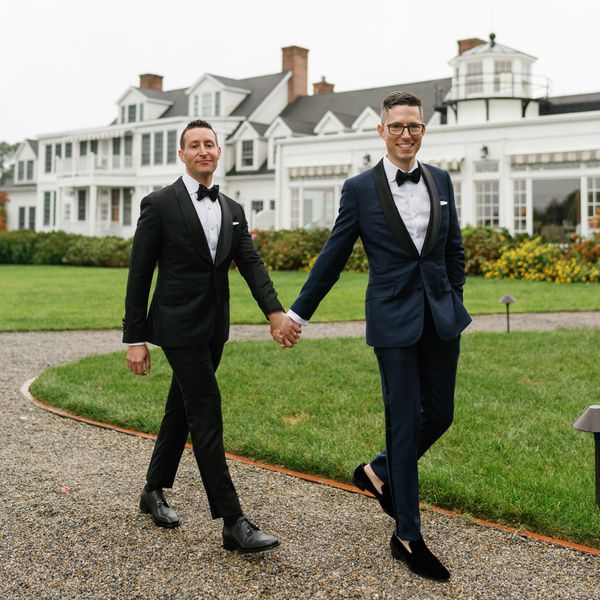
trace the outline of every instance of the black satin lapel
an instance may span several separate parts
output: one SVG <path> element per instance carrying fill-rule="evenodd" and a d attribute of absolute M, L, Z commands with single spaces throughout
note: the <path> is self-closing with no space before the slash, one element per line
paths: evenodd
<path fill-rule="evenodd" d="M 401 246 L 410 254 L 418 256 L 419 254 L 396 207 L 393 198 L 385 172 L 382 159 L 372 170 L 376 189 L 380 204 L 391 230 Z"/>
<path fill-rule="evenodd" d="M 174 187 L 179 205 L 182 212 L 188 228 L 192 243 L 201 257 L 212 264 L 212 259 L 204 231 L 187 189 L 181 178 L 175 182 Z"/>
<path fill-rule="evenodd" d="M 215 264 L 218 264 L 228 256 L 231 248 L 233 228 L 232 214 L 227 201 L 221 193 L 218 198 L 221 208 L 222 215 L 221 226 L 215 262 Z"/>
<path fill-rule="evenodd" d="M 439 234 L 441 219 L 441 208 L 439 196 L 435 182 L 428 168 L 421 163 L 419 163 L 424 181 L 429 193 L 431 212 L 426 236 L 422 250 L 421 255 L 424 256 L 430 252 L 436 245 Z"/>

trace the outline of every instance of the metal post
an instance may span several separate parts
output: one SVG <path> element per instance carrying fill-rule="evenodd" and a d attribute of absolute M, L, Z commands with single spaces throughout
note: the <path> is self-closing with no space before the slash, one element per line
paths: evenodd
<path fill-rule="evenodd" d="M 596 503 L 599 508 L 600 506 L 600 432 L 594 433 L 595 449 L 595 471 L 596 499 Z"/>
<path fill-rule="evenodd" d="M 506 304 L 506 310 L 507 328 L 507 333 L 510 333 L 509 314 L 509 304 Z"/>

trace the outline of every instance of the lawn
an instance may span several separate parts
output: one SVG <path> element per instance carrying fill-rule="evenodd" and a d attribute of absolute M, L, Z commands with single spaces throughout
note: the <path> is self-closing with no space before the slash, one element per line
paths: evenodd
<path fill-rule="evenodd" d="M 127 270 L 83 267 L 0 265 L 0 299 L 3 309 L 0 314 L 0 331 L 87 329 L 119 328 L 122 320 Z M 538 312 L 584 310 L 600 310 L 600 286 L 592 284 L 557 284 L 542 282 L 487 280 L 480 278 L 469 278 L 465 290 L 465 303 L 472 314 L 484 314 L 502 312 L 504 307 L 497 302 L 507 292 L 518 299 L 512 310 L 516 312 Z M 364 319 L 364 296 L 368 275 L 357 273 L 344 273 L 329 295 L 325 298 L 314 317 L 314 321 L 359 320 Z M 263 323 L 264 319 L 242 278 L 234 270 L 231 274 L 232 323 Z M 284 305 L 288 307 L 297 295 L 308 274 L 303 272 L 273 272 L 272 277 Z"/>
<path fill-rule="evenodd" d="M 542 333 L 472 334 L 463 338 L 456 399 L 456 419 L 452 428 L 421 461 L 422 498 L 427 502 L 600 548 L 600 512 L 594 502 L 593 436 L 573 430 L 572 423 L 589 404 L 597 403 L 600 378 L 597 362 L 600 332 L 594 330 Z M 384 446 L 384 425 L 376 363 L 371 349 L 360 339 L 304 340 L 293 350 L 283 350 L 270 342 L 229 342 L 218 375 L 224 401 L 225 439 L 228 451 L 302 471 L 348 481 L 355 466 L 367 460 Z M 144 431 L 157 432 L 171 373 L 160 351 L 154 351 L 152 375 L 142 379 L 125 371 L 123 353 L 86 358 L 75 364 L 48 370 L 34 384 L 33 393 L 47 402 L 96 419 Z"/>

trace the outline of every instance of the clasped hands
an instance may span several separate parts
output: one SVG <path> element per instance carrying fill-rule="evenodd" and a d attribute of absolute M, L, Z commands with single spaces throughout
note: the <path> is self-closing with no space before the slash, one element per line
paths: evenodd
<path fill-rule="evenodd" d="M 282 311 L 279 311 L 268 314 L 270 325 L 270 332 L 273 339 L 275 341 L 282 347 L 287 348 L 293 347 L 299 340 L 301 333 L 302 327 L 294 321 Z"/>

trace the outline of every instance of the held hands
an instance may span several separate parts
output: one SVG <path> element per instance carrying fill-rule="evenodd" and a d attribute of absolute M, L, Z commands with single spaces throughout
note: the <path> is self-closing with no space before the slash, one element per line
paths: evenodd
<path fill-rule="evenodd" d="M 130 371 L 138 375 L 145 376 L 150 372 L 151 364 L 150 354 L 146 344 L 142 345 L 129 346 L 127 353 L 127 366 Z"/>
<path fill-rule="evenodd" d="M 268 317 L 270 322 L 270 333 L 273 338 L 281 347 L 288 348 L 292 347 L 298 342 L 301 332 L 302 327 L 298 324 L 294 322 L 291 318 L 281 311 L 269 313 Z"/>

